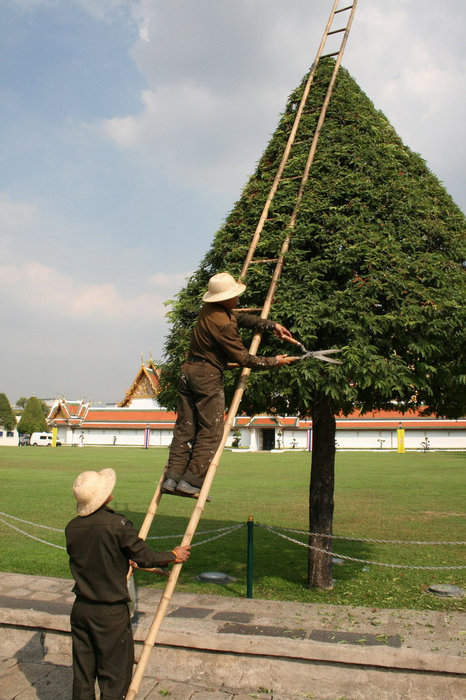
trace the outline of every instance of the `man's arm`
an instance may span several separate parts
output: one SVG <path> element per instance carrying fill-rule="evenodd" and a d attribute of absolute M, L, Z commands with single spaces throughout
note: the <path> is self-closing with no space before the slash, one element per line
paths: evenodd
<path fill-rule="evenodd" d="M 176 559 L 170 563 L 184 563 L 189 559 L 191 546 L 177 546 L 170 552 L 176 556 Z M 134 561 L 130 559 L 130 564 L 133 568 L 138 569 L 142 569 L 146 571 L 153 572 L 159 572 L 168 575 L 168 570 L 164 569 L 165 565 L 169 563 L 168 561 L 164 562 L 160 562 L 159 566 L 155 567 L 144 567 L 140 566 Z"/>
<path fill-rule="evenodd" d="M 256 330 L 263 330 L 272 331 L 278 338 L 287 340 L 293 337 L 290 331 L 280 324 L 271 320 L 262 318 L 254 315 L 235 311 L 235 315 L 239 327 L 250 328 Z"/>
<path fill-rule="evenodd" d="M 242 341 L 237 331 L 236 323 L 232 323 L 222 327 L 221 344 L 223 349 L 230 361 L 243 367 L 247 367 L 257 371 L 288 364 L 297 360 L 299 358 L 280 355 L 269 357 L 257 356 L 249 354 Z"/>
<path fill-rule="evenodd" d="M 242 340 L 237 331 L 236 323 L 233 322 L 222 327 L 221 338 L 219 338 L 222 348 L 230 361 L 244 367 L 248 367 L 254 370 L 268 369 L 277 365 L 277 357 L 267 357 L 250 355 L 244 345 Z"/>
<path fill-rule="evenodd" d="M 179 561 L 185 561 L 189 556 L 189 551 L 185 559 L 181 558 L 187 554 L 183 551 L 187 548 L 178 547 L 171 551 L 158 552 L 151 549 L 144 540 L 139 537 L 138 532 L 126 518 L 121 528 L 120 539 L 121 546 L 128 559 L 136 563 L 141 568 L 152 568 Z M 179 554 L 176 553 L 180 550 Z"/>

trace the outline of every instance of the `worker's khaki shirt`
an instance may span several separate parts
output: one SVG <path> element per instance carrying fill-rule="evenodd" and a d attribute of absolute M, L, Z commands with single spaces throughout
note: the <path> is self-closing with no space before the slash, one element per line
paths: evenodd
<path fill-rule="evenodd" d="M 229 311 L 220 304 L 216 303 L 206 303 L 201 309 L 195 326 L 192 333 L 189 351 L 189 356 L 203 359 L 222 370 L 226 368 L 228 362 L 235 362 L 242 366 L 257 370 L 277 366 L 277 357 L 265 357 L 249 355 L 238 332 L 238 326 L 259 330 L 273 330 L 275 322 L 245 313 Z"/>

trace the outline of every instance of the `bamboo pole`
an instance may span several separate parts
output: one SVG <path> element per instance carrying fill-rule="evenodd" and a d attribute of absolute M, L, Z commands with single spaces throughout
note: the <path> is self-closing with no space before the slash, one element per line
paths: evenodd
<path fill-rule="evenodd" d="M 258 243 L 272 202 L 279 185 L 284 168 L 288 159 L 307 100 L 311 87 L 317 66 L 326 42 L 329 31 L 336 13 L 343 10 L 337 10 L 339 0 L 334 0 L 332 8 L 313 63 L 311 69 L 296 115 L 291 132 L 270 191 L 265 204 L 258 223 L 239 277 L 240 280 L 245 278 Z M 143 540 L 147 536 L 152 522 L 157 510 L 161 495 L 161 483 L 164 483 L 162 478 L 154 494 L 140 531 L 139 535 Z"/>
<path fill-rule="evenodd" d="M 319 139 L 324 122 L 336 79 L 341 63 L 344 52 L 356 9 L 357 4 L 357 0 L 353 0 L 353 4 L 345 31 L 329 84 L 319 117 L 318 123 L 316 127 L 305 167 L 303 175 L 289 227 L 294 229 L 300 204 L 304 191 L 305 186 L 308 180 L 309 174 L 315 155 Z M 349 6 L 339 11 L 350 9 Z"/>
<path fill-rule="evenodd" d="M 211 462 L 202 486 L 198 499 L 180 546 L 186 546 L 190 545 L 203 511 L 217 468 L 241 401 L 251 369 L 245 367 L 242 371 L 225 422 L 221 442 Z M 174 564 L 172 568 L 166 585 L 144 644 L 138 664 L 126 696 L 127 700 L 134 700 L 139 689 L 149 657 L 181 572 L 182 564 Z M 264 319 L 268 315 L 283 264 L 283 259 L 289 245 L 290 235 L 288 234 L 282 246 L 279 262 L 272 279 L 262 312 Z M 254 336 L 249 350 L 250 354 L 256 354 L 260 341 L 262 333 L 257 331 Z"/>
<path fill-rule="evenodd" d="M 289 248 L 292 231 L 295 226 L 299 207 L 317 146 L 320 134 L 355 12 L 357 0 L 354 0 L 349 21 L 344 36 L 313 139 L 295 204 L 261 314 L 262 319 L 268 317 L 275 292 L 282 272 L 285 256 Z M 244 279 L 260 238 L 270 206 L 277 189 L 292 147 L 317 66 L 333 20 L 339 0 L 335 0 L 313 65 L 310 72 L 290 135 L 276 175 L 251 242 L 239 279 Z M 242 371 L 226 419 L 220 444 L 210 464 L 194 509 L 180 546 L 190 545 L 201 517 L 226 443 L 246 387 L 251 369 L 245 367 Z M 181 572 L 182 564 L 173 564 L 171 571 L 142 650 L 138 664 L 126 696 L 127 700 L 134 700 L 138 692 L 149 657 Z M 160 500 L 163 474 L 146 515 L 141 531 L 146 536 Z M 257 331 L 253 337 L 249 351 L 250 355 L 255 355 L 259 346 L 262 333 Z"/>
<path fill-rule="evenodd" d="M 164 481 L 165 477 L 166 468 L 165 468 L 159 481 L 156 487 L 154 494 L 150 503 L 144 520 L 139 531 L 139 537 L 145 540 L 147 536 L 156 513 L 159 504 L 161 499 L 162 493 L 162 485 Z"/>
<path fill-rule="evenodd" d="M 282 178 L 283 172 L 296 136 L 297 131 L 312 84 L 317 66 L 327 39 L 328 33 L 332 24 L 339 0 L 334 0 L 333 6 L 312 66 L 303 93 L 287 143 L 284 151 L 271 188 L 252 238 L 249 250 L 245 259 L 239 278 L 239 280 L 244 280 L 248 269 L 260 239 L 270 208 L 272 202 Z"/>

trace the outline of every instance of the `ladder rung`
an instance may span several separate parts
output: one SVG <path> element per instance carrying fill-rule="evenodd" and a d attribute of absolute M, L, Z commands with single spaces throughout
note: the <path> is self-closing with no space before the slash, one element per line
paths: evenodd
<path fill-rule="evenodd" d="M 278 262 L 279 260 L 279 258 L 275 259 L 267 259 L 251 260 L 250 263 L 251 264 L 267 263 L 272 262 Z"/>
<path fill-rule="evenodd" d="M 283 177 L 281 178 L 281 182 L 286 181 L 294 180 L 298 179 L 302 179 L 302 175 L 298 175 L 294 176 L 289 176 Z"/>
<path fill-rule="evenodd" d="M 334 14 L 340 13 L 348 10 L 352 9 L 353 5 L 342 8 L 338 10 L 336 10 Z"/>
<path fill-rule="evenodd" d="M 339 33 L 345 32 L 347 28 L 348 27 L 344 27 L 344 28 L 337 30 L 335 30 L 328 32 L 327 36 L 333 35 Z"/>
<path fill-rule="evenodd" d="M 341 52 L 337 51 L 335 52 L 323 55 L 319 58 L 321 58 L 321 60 L 325 58 L 335 56 L 339 54 Z"/>
<path fill-rule="evenodd" d="M 244 312 L 247 313 L 257 312 L 262 311 L 262 307 L 239 307 L 234 310 L 240 313 Z"/>

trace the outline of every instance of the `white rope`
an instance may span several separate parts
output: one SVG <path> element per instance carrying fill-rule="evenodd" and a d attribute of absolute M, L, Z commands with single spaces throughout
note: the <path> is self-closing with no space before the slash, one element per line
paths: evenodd
<path fill-rule="evenodd" d="M 459 570 L 466 569 L 466 566 L 422 566 L 391 564 L 356 558 L 322 549 L 290 537 L 268 525 L 256 523 L 256 525 L 293 543 L 331 556 L 336 556 L 342 559 L 359 563 L 396 568 L 420 570 Z M 280 527 L 281 530 L 309 536 L 316 536 L 328 539 L 336 539 L 387 544 L 432 545 L 464 545 L 466 542 L 437 542 L 415 541 L 386 540 L 363 538 L 355 538 L 347 536 L 338 536 L 307 532 L 302 530 Z M 246 526 L 244 523 L 215 529 L 201 531 L 195 534 L 200 535 L 212 533 L 219 533 L 211 537 L 192 544 L 192 547 L 199 546 L 218 539 Z M 49 542 L 24 531 L 0 517 L 0 522 L 21 534 L 37 542 L 66 551 L 66 547 Z M 56 532 L 64 533 L 62 529 L 43 525 L 7 514 L 0 511 L 1 515 L 22 523 Z M 148 537 L 147 539 L 172 539 L 182 537 L 185 533 L 178 535 L 164 535 Z"/>
<path fill-rule="evenodd" d="M 273 526 L 287 532 L 292 532 L 309 536 L 317 536 L 328 539 L 337 539 L 341 540 L 387 544 L 425 545 L 466 545 L 466 541 L 412 541 L 390 540 L 363 538 L 359 538 L 348 536 L 343 536 L 310 532 L 279 526 Z M 258 527 L 262 525 L 257 522 Z"/>
<path fill-rule="evenodd" d="M 56 528 L 36 523 L 16 517 L 9 514 L 4 513 L 0 511 L 0 515 L 17 521 L 22 523 L 49 530 L 62 533 L 64 529 L 65 528 Z"/>
<path fill-rule="evenodd" d="M 229 527 L 227 532 L 222 532 L 222 533 L 197 543 L 191 544 L 192 547 L 199 546 L 207 543 L 208 542 L 218 539 L 224 536 L 229 534 L 234 531 L 242 528 L 247 526 L 244 524 L 240 524 L 238 525 Z M 226 528 L 222 528 L 223 531 Z"/>
<path fill-rule="evenodd" d="M 239 525 L 227 526 L 222 528 L 200 531 L 195 534 L 200 535 L 212 533 L 219 533 L 200 542 L 193 543 L 191 547 L 199 546 L 220 538 L 247 526 L 244 524 L 237 524 Z M 66 551 L 66 547 L 61 546 L 44 540 L 22 530 L 0 517 L 0 521 L 17 532 L 35 541 L 57 548 L 61 549 Z M 0 514 L 20 522 L 34 526 L 43 528 L 63 534 L 65 530 L 42 525 L 4 513 L 0 511 Z M 174 539 L 183 537 L 184 533 L 180 535 L 168 535 L 147 537 L 147 539 L 164 539 L 169 538 Z"/>
<path fill-rule="evenodd" d="M 466 569 L 466 566 L 443 566 L 439 567 L 429 566 L 426 567 L 410 565 L 391 564 L 360 559 L 322 549 L 289 537 L 267 525 L 258 525 L 268 531 L 281 537 L 284 539 L 312 550 L 326 554 L 330 556 L 335 556 L 345 560 L 352 561 L 365 564 L 395 568 L 421 570 L 449 570 Z"/>
<path fill-rule="evenodd" d="M 229 532 L 246 526 L 245 524 L 239 524 L 241 525 L 227 526 L 222 528 L 199 531 L 195 532 L 195 536 L 209 534 L 213 532 L 218 532 L 229 531 L 224 533 L 229 535 Z M 145 539 L 147 540 L 163 539 L 176 538 L 182 538 L 185 533 L 182 533 L 177 535 L 168 535 L 150 536 Z M 210 541 L 209 539 L 205 541 Z"/>
<path fill-rule="evenodd" d="M 36 537 L 18 528 L 12 524 L 7 522 L 2 518 L 0 518 L 0 521 L 12 529 L 38 542 L 66 551 L 66 547 L 52 543 Z"/>

